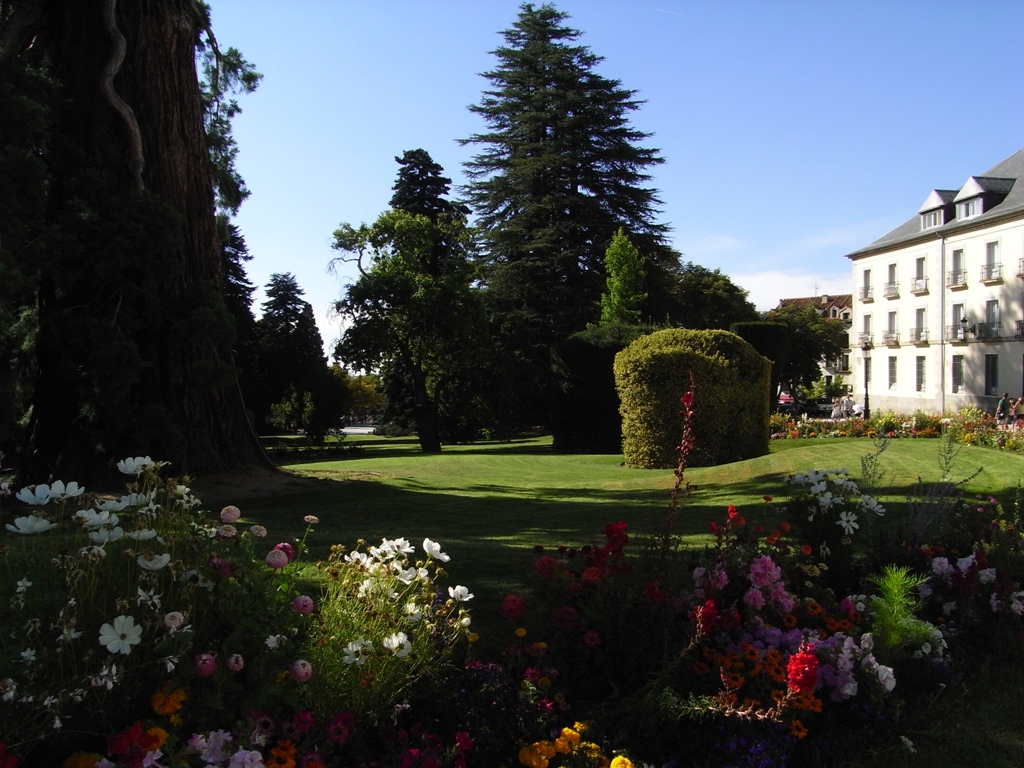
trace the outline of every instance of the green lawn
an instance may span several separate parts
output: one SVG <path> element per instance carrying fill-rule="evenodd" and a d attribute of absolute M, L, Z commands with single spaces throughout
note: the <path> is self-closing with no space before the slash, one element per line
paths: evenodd
<path fill-rule="evenodd" d="M 350 459 L 291 464 L 284 469 L 300 478 L 273 495 L 243 493 L 216 501 L 236 503 L 248 519 L 263 523 L 280 539 L 301 535 L 303 515 L 314 514 L 322 520 L 309 540 L 313 557 L 322 557 L 332 544 L 404 536 L 417 544 L 426 536 L 440 542 L 452 558 L 448 569 L 451 582 L 465 584 L 477 595 L 473 604 L 474 626 L 485 635 L 503 594 L 523 587 L 530 571 L 533 545 L 575 545 L 599 540 L 606 522 L 626 520 L 633 535 L 658 528 L 664 522 L 674 481 L 672 470 L 638 470 L 621 467 L 619 455 L 553 455 L 549 437 L 448 447 L 439 455 L 421 455 L 414 438 L 347 438 L 344 444 L 360 446 Z M 977 682 L 942 695 L 933 708 L 910 722 L 910 733 L 919 753 L 890 749 L 852 765 L 930 766 L 935 764 L 1017 766 L 1024 751 L 1024 729 L 1018 724 L 1018 689 L 1024 682 L 1024 670 L 1002 670 L 980 674 Z M 680 515 L 679 528 L 694 545 L 702 542 L 709 520 L 721 519 L 728 504 L 735 504 L 751 521 L 766 513 L 765 494 L 781 501 L 787 496 L 786 475 L 810 468 L 849 467 L 851 478 L 859 480 L 862 457 L 875 453 L 875 445 L 867 439 L 810 439 L 773 442 L 768 456 L 724 466 L 686 470 L 686 479 L 695 486 Z M 919 477 L 928 482 L 939 478 L 941 440 L 892 440 L 880 458 L 883 480 L 873 492 L 888 506 L 887 524 L 898 518 L 907 494 Z M 974 476 L 963 487 L 966 492 L 996 496 L 1009 507 L 1024 476 L 1024 456 L 976 447 L 963 447 L 954 458 L 951 480 Z M 194 485 L 201 498 L 207 500 L 201 480 Z"/>

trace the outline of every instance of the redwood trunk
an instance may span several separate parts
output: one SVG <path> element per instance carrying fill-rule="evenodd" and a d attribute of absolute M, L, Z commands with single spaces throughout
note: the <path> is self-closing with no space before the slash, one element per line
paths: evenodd
<path fill-rule="evenodd" d="M 125 38 L 125 58 L 113 81 L 114 90 L 132 112 L 127 119 L 101 85 L 116 41 L 103 17 L 109 3 L 99 0 L 52 0 L 44 6 L 43 27 L 37 43 L 48 54 L 70 100 L 59 129 L 67 164 L 55 169 L 53 210 L 66 209 L 81 190 L 83 169 L 90 169 L 117 195 L 141 204 L 153 196 L 174 211 L 169 231 L 150 250 L 139 249 L 136 262 L 123 272 L 139 281 L 137 289 L 111 291 L 95 274 L 102 273 L 96 252 L 57 257 L 77 260 L 59 266 L 82 270 L 74 284 L 44 279 L 40 297 L 39 375 L 31 427 L 32 457 L 27 468 L 37 481 L 48 471 L 85 477 L 126 456 L 144 454 L 171 462 L 174 473 L 198 474 L 268 463 L 249 424 L 231 358 L 231 335 L 224 332 L 221 263 L 195 59 L 198 19 L 191 0 L 124 0 L 116 5 L 116 27 Z M 89 349 L 70 348 L 66 338 L 81 325 L 109 329 L 110 350 L 101 339 Z M 95 414 L 88 400 L 101 387 L 116 388 L 119 407 Z M 139 360 L 120 377 L 96 363 L 109 352 L 111 360 Z M 135 308 L 131 322 L 124 319 L 128 306 Z"/>

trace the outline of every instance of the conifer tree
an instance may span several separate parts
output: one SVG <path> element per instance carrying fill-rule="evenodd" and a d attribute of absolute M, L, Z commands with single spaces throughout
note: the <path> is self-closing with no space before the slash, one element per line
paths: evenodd
<path fill-rule="evenodd" d="M 601 298 L 601 325 L 613 324 L 638 325 L 642 320 L 641 306 L 647 295 L 642 291 L 644 279 L 644 262 L 639 252 L 629 239 L 621 227 L 617 232 L 605 254 L 606 291 Z"/>
<path fill-rule="evenodd" d="M 488 129 L 460 142 L 481 149 L 464 168 L 470 180 L 464 191 L 481 228 L 488 302 L 499 334 L 511 356 L 526 363 L 523 380 L 531 382 L 543 402 L 550 347 L 597 320 L 604 281 L 603 255 L 618 228 L 625 228 L 649 261 L 646 312 L 660 319 L 668 313 L 678 256 L 666 243 L 667 226 L 656 221 L 660 200 L 649 185 L 651 169 L 663 162 L 657 151 L 640 144 L 651 135 L 631 127 L 628 117 L 642 105 L 635 92 L 595 71 L 602 58 L 576 42 L 582 33 L 566 25 L 567 15 L 548 4 L 537 6 L 526 3 L 512 27 L 503 33 L 505 44 L 496 50 L 497 66 L 483 75 L 490 83 L 480 102 L 469 109 L 484 119 Z"/>

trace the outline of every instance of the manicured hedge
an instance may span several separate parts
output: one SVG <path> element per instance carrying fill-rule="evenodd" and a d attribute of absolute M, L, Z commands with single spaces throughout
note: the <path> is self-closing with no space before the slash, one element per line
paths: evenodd
<path fill-rule="evenodd" d="M 719 330 L 702 331 L 681 329 L 667 329 L 641 337 L 616 356 L 614 370 L 621 405 L 624 457 L 627 466 L 641 468 L 663 468 L 675 466 L 681 433 L 680 400 L 693 381 L 696 447 L 687 462 L 693 466 L 708 466 L 756 457 L 768 452 L 769 391 L 771 363 L 736 334 Z"/>

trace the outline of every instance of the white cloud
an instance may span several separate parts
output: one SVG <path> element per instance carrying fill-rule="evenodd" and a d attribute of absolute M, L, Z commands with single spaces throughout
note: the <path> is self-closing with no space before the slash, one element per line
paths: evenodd
<path fill-rule="evenodd" d="M 817 273 L 801 270 L 765 270 L 753 272 L 733 272 L 730 276 L 732 282 L 748 291 L 750 300 L 758 310 L 765 311 L 776 307 L 781 299 L 848 293 L 852 293 L 852 277 L 849 272 L 837 273 Z"/>

